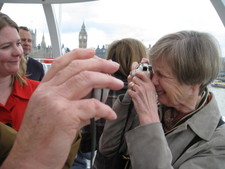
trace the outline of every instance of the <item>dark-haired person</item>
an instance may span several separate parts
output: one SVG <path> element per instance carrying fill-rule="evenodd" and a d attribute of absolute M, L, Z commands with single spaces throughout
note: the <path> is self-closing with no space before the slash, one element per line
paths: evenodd
<path fill-rule="evenodd" d="M 45 73 L 44 70 L 42 63 L 39 62 L 33 58 L 29 56 L 31 52 L 32 46 L 32 37 L 30 31 L 27 27 L 23 26 L 20 26 L 19 29 L 19 33 L 21 40 L 21 44 L 23 49 L 24 55 L 26 59 L 27 63 L 27 69 L 26 73 L 28 78 L 33 80 L 40 81 L 41 81 Z"/>

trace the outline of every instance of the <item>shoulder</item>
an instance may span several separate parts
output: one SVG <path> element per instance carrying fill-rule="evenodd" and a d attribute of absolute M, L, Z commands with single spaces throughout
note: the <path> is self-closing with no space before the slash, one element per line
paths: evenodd
<path fill-rule="evenodd" d="M 219 144 L 217 145 L 223 145 L 224 148 L 225 146 L 225 124 L 223 124 L 217 128 L 216 129 L 214 134 L 213 135 L 212 140 L 211 138 L 212 143 L 216 143 L 215 142 Z"/>
<path fill-rule="evenodd" d="M 22 86 L 21 85 L 17 79 L 15 79 L 13 91 L 13 95 L 17 96 L 17 97 L 25 99 L 29 99 L 39 84 L 41 82 L 37 81 L 31 80 L 25 77 L 25 79 L 27 83 L 28 84 L 26 84 Z"/>
<path fill-rule="evenodd" d="M 32 62 L 39 62 L 37 60 L 31 57 L 30 56 L 28 62 L 34 63 Z"/>
<path fill-rule="evenodd" d="M 200 141 L 199 146 L 203 147 L 198 149 L 203 150 L 208 150 L 208 152 L 214 152 L 214 156 L 216 154 L 224 154 L 225 152 L 225 125 L 223 121 L 223 123 L 217 122 L 218 125 L 214 127 L 212 125 L 211 127 L 214 133 L 210 134 L 211 132 L 208 128 L 207 131 L 204 131 L 210 135 L 209 139 L 202 139 L 202 141 Z M 211 120 L 212 122 L 212 117 Z"/>
<path fill-rule="evenodd" d="M 30 87 L 28 88 L 36 89 L 40 82 L 41 81 L 37 81 L 26 78 L 27 84 L 27 85 L 24 86 L 26 87 Z"/>
<path fill-rule="evenodd" d="M 7 144 L 8 141 L 10 140 L 14 140 L 16 136 L 16 132 L 17 133 L 13 128 L 9 127 L 6 125 L 2 123 L 0 123 L 0 144 L 1 142 L 0 146 Z"/>
<path fill-rule="evenodd" d="M 1 164 L 7 155 L 10 151 L 11 147 L 12 148 L 14 141 L 16 137 L 16 133 L 17 133 L 15 130 L 10 127 L 9 127 L 4 124 L 0 123 L 0 164 Z"/>
<path fill-rule="evenodd" d="M 43 67 L 42 63 L 41 63 L 35 59 L 31 57 L 29 57 L 28 64 L 34 64 L 40 67 Z"/>

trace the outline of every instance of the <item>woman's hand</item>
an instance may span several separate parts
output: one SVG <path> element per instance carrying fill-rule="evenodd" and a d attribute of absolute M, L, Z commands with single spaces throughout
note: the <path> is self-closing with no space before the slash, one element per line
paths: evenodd
<path fill-rule="evenodd" d="M 129 77 L 130 79 L 128 87 L 129 87 L 128 93 L 132 99 L 134 103 L 135 108 L 138 114 L 140 122 L 141 125 L 148 124 L 156 122 L 159 122 L 158 110 L 157 105 L 157 96 L 155 88 L 148 74 L 145 73 L 140 71 L 135 74 L 135 76 L 131 76 Z"/>
<path fill-rule="evenodd" d="M 133 62 L 131 66 L 130 76 L 129 74 L 127 81 L 128 79 L 128 83 L 131 82 L 132 78 L 133 78 L 132 71 L 136 69 L 140 63 L 136 62 Z M 145 63 L 149 64 L 149 62 L 150 64 L 149 59 L 145 58 L 142 58 L 141 62 L 142 64 Z"/>

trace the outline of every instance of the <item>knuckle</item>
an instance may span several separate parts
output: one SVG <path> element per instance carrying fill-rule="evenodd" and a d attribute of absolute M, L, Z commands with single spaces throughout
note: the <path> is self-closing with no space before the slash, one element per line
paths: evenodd
<path fill-rule="evenodd" d="M 60 63 L 60 59 L 55 59 L 53 63 L 51 64 L 51 68 L 53 68 L 53 69 L 58 67 L 58 66 Z"/>
<path fill-rule="evenodd" d="M 96 99 L 95 98 L 91 98 L 90 102 L 91 106 L 92 108 L 93 106 L 93 108 L 97 113 L 100 109 L 99 101 Z"/>
<path fill-rule="evenodd" d="M 82 86 L 87 88 L 88 87 L 92 87 L 94 86 L 93 81 L 93 76 L 90 75 L 92 74 L 88 71 L 83 71 L 81 72 L 76 76 L 74 78 L 75 83 L 76 81 L 76 85 L 80 84 Z"/>
<path fill-rule="evenodd" d="M 78 68 L 81 66 L 81 62 L 78 60 L 74 60 L 68 65 L 71 69 Z"/>

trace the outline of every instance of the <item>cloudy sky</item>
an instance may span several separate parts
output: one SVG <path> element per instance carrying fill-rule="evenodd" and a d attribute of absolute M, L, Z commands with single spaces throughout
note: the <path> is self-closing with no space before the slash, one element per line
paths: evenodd
<path fill-rule="evenodd" d="M 71 49 L 78 47 L 78 34 L 84 21 L 88 35 L 88 47 L 95 48 L 99 45 L 101 47 L 110 43 L 115 40 L 129 37 L 139 39 L 147 46 L 152 45 L 161 37 L 166 34 L 182 30 L 194 30 L 207 32 L 213 34 L 219 41 L 224 56 L 225 54 L 225 29 L 216 11 L 210 1 L 211 0 L 101 0 L 82 3 L 72 3 L 60 5 L 54 5 L 55 13 L 57 17 L 60 28 L 62 43 Z M 13 4 L 7 3 L 3 5 L 2 12 L 7 14 L 20 25 L 24 25 L 37 30 L 38 36 L 37 43 L 40 43 L 43 35 L 44 34 L 47 44 L 50 45 L 50 40 L 46 21 L 42 6 L 37 4 Z"/>

